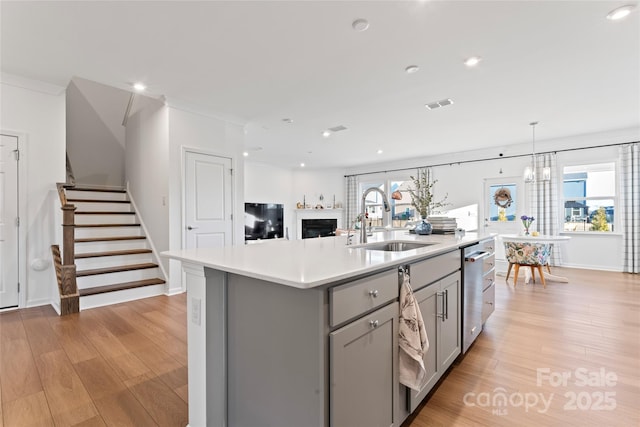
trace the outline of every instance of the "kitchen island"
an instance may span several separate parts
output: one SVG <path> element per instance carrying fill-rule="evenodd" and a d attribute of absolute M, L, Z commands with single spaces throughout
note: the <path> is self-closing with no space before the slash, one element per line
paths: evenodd
<path fill-rule="evenodd" d="M 416 236 L 404 231 L 374 233 L 367 245 L 347 245 L 345 236 L 291 241 L 283 240 L 237 247 L 168 251 L 162 255 L 181 261 L 187 288 L 188 320 L 189 426 L 288 426 L 399 425 L 427 392 L 409 392 L 397 381 L 398 272 L 409 271 L 416 296 L 420 290 L 427 314 L 423 314 L 432 343 L 428 354 L 429 387 L 433 386 L 460 353 L 461 343 L 460 248 L 476 243 L 486 237 L 471 233 L 460 239 L 444 235 Z M 370 250 L 371 246 L 390 241 L 414 242 L 426 245 L 403 251 Z"/>

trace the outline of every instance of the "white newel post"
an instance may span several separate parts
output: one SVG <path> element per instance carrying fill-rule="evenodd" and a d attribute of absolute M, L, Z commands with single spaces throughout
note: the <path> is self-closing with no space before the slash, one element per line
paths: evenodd
<path fill-rule="evenodd" d="M 188 389 L 189 411 L 189 427 L 226 427 L 226 391 L 227 387 L 226 364 L 226 273 L 207 269 L 202 266 L 183 262 L 182 266 L 186 281 L 187 295 L 188 355 Z"/>

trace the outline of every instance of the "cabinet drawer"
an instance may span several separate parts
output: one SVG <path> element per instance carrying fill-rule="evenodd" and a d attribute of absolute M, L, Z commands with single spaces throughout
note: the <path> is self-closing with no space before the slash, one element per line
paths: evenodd
<path fill-rule="evenodd" d="M 461 268 L 461 255 L 459 250 L 455 250 L 438 256 L 414 263 L 410 265 L 411 285 L 415 291 L 458 270 Z"/>
<path fill-rule="evenodd" d="M 482 322 L 484 324 L 489 317 L 495 310 L 495 282 L 487 288 L 483 292 Z"/>
<path fill-rule="evenodd" d="M 399 297 L 399 283 L 397 270 L 394 269 L 390 271 L 354 281 L 346 284 L 334 287 L 329 289 L 330 315 L 330 326 L 336 326 L 350 319 Z"/>
<path fill-rule="evenodd" d="M 481 243 L 482 249 L 483 251 L 492 253 L 495 252 L 495 239 L 492 239 L 484 241 Z"/>
<path fill-rule="evenodd" d="M 495 256 L 493 253 L 492 255 L 485 257 L 483 261 L 483 274 L 485 274 L 491 271 L 495 266 Z"/>

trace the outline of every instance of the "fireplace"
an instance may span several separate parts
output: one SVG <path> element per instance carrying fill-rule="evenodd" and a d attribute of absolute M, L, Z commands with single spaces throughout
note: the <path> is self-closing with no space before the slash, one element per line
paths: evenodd
<path fill-rule="evenodd" d="M 323 237 L 334 236 L 337 226 L 337 219 L 302 219 L 302 239 L 310 238 Z"/>
<path fill-rule="evenodd" d="M 331 236 L 335 235 L 336 229 L 342 228 L 343 218 L 343 209 L 339 208 L 333 209 L 295 209 L 295 235 L 297 239 L 309 238 L 314 237 Z"/>

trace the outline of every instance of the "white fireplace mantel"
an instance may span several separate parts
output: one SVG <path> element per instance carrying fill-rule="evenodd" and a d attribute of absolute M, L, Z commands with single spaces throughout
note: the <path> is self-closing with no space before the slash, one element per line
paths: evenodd
<path fill-rule="evenodd" d="M 295 209 L 296 223 L 295 222 L 296 231 L 296 239 L 302 239 L 302 219 L 337 219 L 337 228 L 343 228 L 343 208 L 336 208 L 334 209 Z"/>

